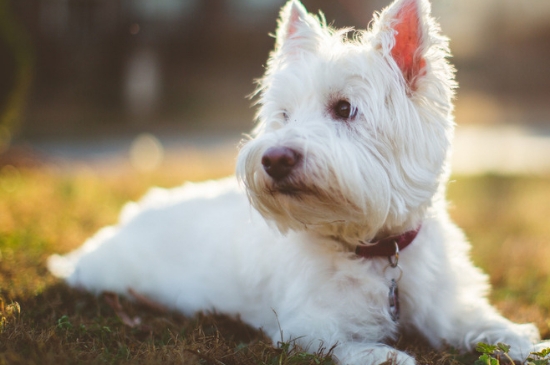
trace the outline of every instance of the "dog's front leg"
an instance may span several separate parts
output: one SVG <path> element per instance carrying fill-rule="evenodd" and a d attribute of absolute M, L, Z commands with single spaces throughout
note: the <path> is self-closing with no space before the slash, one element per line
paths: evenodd
<path fill-rule="evenodd" d="M 481 342 L 491 344 L 503 343 L 511 346 L 509 354 L 514 360 L 521 361 L 525 361 L 530 352 L 534 350 L 533 344 L 537 343 L 540 339 L 539 330 L 532 324 L 520 324 L 514 323 L 503 317 L 492 307 L 488 303 L 481 299 L 482 303 L 470 307 L 461 312 L 456 313 L 457 317 L 455 317 L 456 345 L 460 348 L 470 351 L 476 348 L 477 344 Z"/>
<path fill-rule="evenodd" d="M 276 326 L 265 325 L 261 327 L 270 335 L 274 343 L 286 342 L 294 343 L 304 350 L 310 353 L 315 353 L 322 349 L 326 352 L 329 348 L 336 362 L 341 365 L 378 365 L 382 364 L 393 365 L 416 365 L 415 359 L 406 353 L 380 342 L 389 336 L 383 334 L 384 330 L 390 330 L 388 323 L 382 324 L 378 327 L 375 323 L 363 323 L 356 326 L 352 324 L 353 330 L 346 328 L 349 324 L 342 315 L 344 311 L 333 312 L 324 307 L 324 317 L 310 315 L 317 310 L 308 306 L 308 310 L 299 315 L 294 315 L 286 317 L 284 313 L 279 313 Z"/>
<path fill-rule="evenodd" d="M 332 355 L 339 365 L 416 365 L 415 359 L 409 355 L 390 346 L 380 343 L 357 342 L 349 341 L 348 342 L 340 341 L 332 345 Z M 306 335 L 296 339 L 297 344 L 308 352 L 314 353 L 320 349 L 325 348 L 328 343 L 332 343 L 332 339 L 325 341 L 317 339 L 313 340 Z"/>
<path fill-rule="evenodd" d="M 430 307 L 429 311 L 418 311 L 413 321 L 416 327 L 435 348 L 442 348 L 448 345 L 465 352 L 472 352 L 480 342 L 491 344 L 504 343 L 511 346 L 509 354 L 514 360 L 524 361 L 531 351 L 535 350 L 534 344 L 540 341 L 539 332 L 533 324 L 520 324 L 514 323 L 503 317 L 489 304 L 485 298 L 479 298 L 470 301 L 449 303 L 439 303 Z M 430 313 L 424 317 L 424 313 Z"/>
<path fill-rule="evenodd" d="M 533 324 L 516 324 L 503 317 L 488 301 L 487 294 L 490 288 L 487 276 L 471 262 L 469 255 L 469 244 L 461 231 L 441 214 L 431 221 L 425 221 L 417 245 L 404 252 L 399 263 L 403 271 L 403 277 L 399 283 L 401 303 L 401 313 L 400 324 L 403 329 L 413 329 L 423 334 L 434 348 L 443 348 L 448 345 L 462 351 L 474 351 L 479 341 L 490 344 L 505 343 L 511 346 L 510 355 L 516 360 L 524 361 L 533 348 L 533 344 L 539 341 L 539 332 Z"/>
<path fill-rule="evenodd" d="M 524 361 L 533 348 L 533 344 L 540 340 L 539 332 L 533 324 L 516 324 L 503 317 L 489 302 L 486 297 L 487 278 L 469 262 L 468 258 L 464 257 L 439 266 L 439 272 L 422 285 L 417 282 L 408 280 L 411 276 L 418 277 L 422 274 L 418 272 L 403 279 L 402 324 L 404 328 L 416 328 L 435 348 L 441 348 L 448 345 L 463 351 L 473 351 L 479 342 L 491 344 L 504 343 L 511 346 L 510 356 L 516 360 Z M 452 257 L 457 258 L 458 253 L 454 252 Z"/>

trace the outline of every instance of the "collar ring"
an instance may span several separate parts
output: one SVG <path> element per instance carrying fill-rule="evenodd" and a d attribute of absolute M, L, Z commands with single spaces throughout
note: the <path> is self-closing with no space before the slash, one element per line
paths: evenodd
<path fill-rule="evenodd" d="M 393 240 L 393 242 L 395 246 L 395 252 L 393 255 L 389 256 L 388 257 L 389 265 L 393 268 L 397 267 L 398 266 L 399 258 L 399 248 L 398 244 L 396 240 Z"/>

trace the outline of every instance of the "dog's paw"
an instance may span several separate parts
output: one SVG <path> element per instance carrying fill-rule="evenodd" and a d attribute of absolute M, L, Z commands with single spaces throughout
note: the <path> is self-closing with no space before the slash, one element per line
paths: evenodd
<path fill-rule="evenodd" d="M 338 363 L 342 365 L 415 365 L 416 363 L 415 359 L 404 352 L 395 349 L 389 346 L 381 344 L 362 344 L 355 343 L 344 346 L 336 346 L 334 353 L 338 360 Z"/>
<path fill-rule="evenodd" d="M 550 341 L 543 341 L 532 346 L 531 351 L 530 350 L 531 355 L 530 357 L 540 358 L 544 358 L 549 356 L 550 354 Z"/>
<path fill-rule="evenodd" d="M 510 351 L 509 353 L 510 357 L 517 361 L 524 361 L 532 350 L 533 346 L 532 344 L 540 341 L 540 337 L 538 329 L 532 324 L 512 324 L 509 329 L 509 331 L 495 342 L 501 342 L 510 345 Z"/>
<path fill-rule="evenodd" d="M 387 353 L 387 359 L 379 365 L 413 365 L 417 364 L 414 358 L 405 353 L 400 351 L 394 350 Z"/>

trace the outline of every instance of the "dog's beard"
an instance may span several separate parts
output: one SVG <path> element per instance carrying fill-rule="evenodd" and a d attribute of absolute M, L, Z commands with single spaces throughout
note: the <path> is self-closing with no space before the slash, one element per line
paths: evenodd
<path fill-rule="evenodd" d="M 349 221 L 352 217 L 351 212 L 356 211 L 355 216 L 359 215 L 359 208 L 350 204 L 346 204 L 345 210 L 341 203 L 346 199 L 336 192 L 325 192 L 314 186 L 302 184 L 297 185 L 284 183 L 282 184 L 271 184 L 258 194 L 249 192 L 252 205 L 266 218 L 274 221 L 279 228 L 283 231 L 290 229 L 307 229 L 314 230 L 322 226 L 337 224 L 342 224 Z"/>
<path fill-rule="evenodd" d="M 314 231 L 324 235 L 338 237 L 346 241 L 355 242 L 375 234 L 386 218 L 387 211 L 383 209 L 371 209 L 366 199 L 361 199 L 356 196 L 348 196 L 343 193 L 347 191 L 337 184 L 334 180 L 324 178 L 316 181 L 302 172 L 297 172 L 282 181 L 277 182 L 267 177 L 263 171 L 256 170 L 243 179 L 251 203 L 261 215 L 276 226 L 280 231 L 284 233 L 290 230 L 303 230 Z"/>

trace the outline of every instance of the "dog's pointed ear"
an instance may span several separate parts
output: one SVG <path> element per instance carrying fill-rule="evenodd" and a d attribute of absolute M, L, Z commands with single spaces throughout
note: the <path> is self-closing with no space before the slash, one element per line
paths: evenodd
<path fill-rule="evenodd" d="M 430 30 L 433 22 L 430 16 L 430 3 L 426 0 L 397 0 L 383 11 L 374 26 L 376 34 L 374 46 L 379 49 L 386 55 L 390 56 L 401 71 L 405 81 L 410 89 L 414 91 L 417 87 L 417 80 L 426 73 L 426 53 L 430 46 Z"/>
<path fill-rule="evenodd" d="M 288 51 L 294 53 L 297 49 L 306 50 L 314 50 L 316 46 L 318 37 L 321 32 L 321 27 L 318 21 L 312 16 L 308 14 L 304 6 L 297 0 L 291 0 L 281 9 L 276 36 L 276 45 L 275 50 L 279 53 Z"/>

